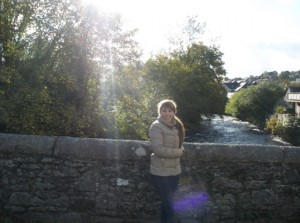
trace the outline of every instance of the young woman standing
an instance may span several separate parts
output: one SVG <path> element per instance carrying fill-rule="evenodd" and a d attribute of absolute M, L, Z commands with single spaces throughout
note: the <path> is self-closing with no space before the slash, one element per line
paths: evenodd
<path fill-rule="evenodd" d="M 158 118 L 152 124 L 149 131 L 150 142 L 152 151 L 150 165 L 150 172 L 153 185 L 157 191 L 161 199 L 161 212 L 162 216 L 161 219 L 162 223 L 175 223 L 176 220 L 173 208 L 173 197 L 178 185 L 181 171 L 180 158 L 183 154 L 184 150 L 183 145 L 185 134 L 184 126 L 180 119 L 176 115 L 177 109 L 176 103 L 172 100 L 165 99 L 158 103 Z"/>

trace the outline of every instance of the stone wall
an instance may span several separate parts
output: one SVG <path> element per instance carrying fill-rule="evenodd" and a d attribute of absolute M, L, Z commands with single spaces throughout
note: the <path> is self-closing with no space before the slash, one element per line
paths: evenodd
<path fill-rule="evenodd" d="M 25 135 L 0 134 L 0 222 L 57 223 L 115 223 L 158 222 L 160 210 L 160 204 L 157 196 L 149 182 L 149 142 L 120 140 L 33 136 Z M 178 192 L 176 196 L 175 208 L 183 219 L 183 223 L 196 222 L 214 223 L 219 222 L 246 222 L 295 223 L 300 221 L 300 147 L 244 145 L 201 144 L 185 143 L 186 152 L 182 159 L 183 171 Z"/>

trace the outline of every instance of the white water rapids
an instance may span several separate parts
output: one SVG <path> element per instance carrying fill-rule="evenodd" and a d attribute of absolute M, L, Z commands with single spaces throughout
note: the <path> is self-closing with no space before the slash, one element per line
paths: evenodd
<path fill-rule="evenodd" d="M 223 116 L 223 118 L 217 117 L 213 118 L 210 122 L 205 120 L 199 129 L 198 133 L 187 137 L 186 142 L 214 143 L 237 144 L 250 144 L 273 145 L 288 145 L 288 143 L 283 142 L 277 137 L 275 137 L 263 131 L 258 130 L 257 127 L 247 122 L 243 122 L 233 117 L 229 116 Z"/>

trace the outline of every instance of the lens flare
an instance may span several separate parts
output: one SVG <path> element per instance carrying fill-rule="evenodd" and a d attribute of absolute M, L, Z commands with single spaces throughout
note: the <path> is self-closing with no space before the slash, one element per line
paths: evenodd
<path fill-rule="evenodd" d="M 205 203 L 209 200 L 209 196 L 207 192 L 206 194 L 205 192 L 203 193 L 191 194 L 177 201 L 173 204 L 173 209 L 176 211 L 182 211 L 188 209 L 192 209 L 204 204 Z"/>

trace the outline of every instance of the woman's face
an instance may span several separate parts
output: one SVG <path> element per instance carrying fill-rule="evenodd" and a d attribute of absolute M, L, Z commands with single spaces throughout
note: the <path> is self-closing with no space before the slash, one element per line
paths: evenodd
<path fill-rule="evenodd" d="M 175 113 L 171 108 L 166 107 L 162 107 L 160 111 L 160 117 L 166 122 L 171 122 L 173 120 Z"/>

